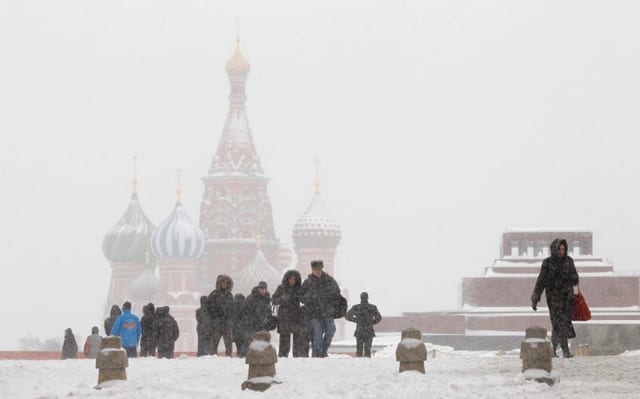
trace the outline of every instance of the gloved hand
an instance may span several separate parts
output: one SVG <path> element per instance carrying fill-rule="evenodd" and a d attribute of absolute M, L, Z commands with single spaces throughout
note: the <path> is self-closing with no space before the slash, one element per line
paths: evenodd
<path fill-rule="evenodd" d="M 534 293 L 533 295 L 532 293 L 531 300 L 532 304 L 531 306 L 534 311 L 537 311 L 537 304 L 540 300 L 540 295 Z"/>

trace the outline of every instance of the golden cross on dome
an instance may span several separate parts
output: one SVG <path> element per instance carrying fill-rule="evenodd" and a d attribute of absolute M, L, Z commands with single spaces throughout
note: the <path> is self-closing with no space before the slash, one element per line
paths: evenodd
<path fill-rule="evenodd" d="M 320 158 L 318 157 L 315 158 L 316 166 L 316 175 L 314 184 L 315 188 L 315 191 L 319 193 L 320 191 Z"/>
<path fill-rule="evenodd" d="M 133 161 L 133 172 L 132 189 L 132 193 L 135 194 L 137 193 L 137 162 L 138 158 L 137 155 L 134 155 L 132 159 Z"/>
<path fill-rule="evenodd" d="M 176 187 L 177 202 L 180 202 L 181 191 L 181 177 L 182 171 L 179 167 L 177 170 L 176 168 L 177 178 L 177 189 Z"/>

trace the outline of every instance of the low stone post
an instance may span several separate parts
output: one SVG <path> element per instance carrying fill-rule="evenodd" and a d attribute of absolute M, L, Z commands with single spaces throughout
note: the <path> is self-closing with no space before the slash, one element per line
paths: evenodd
<path fill-rule="evenodd" d="M 281 382 L 276 377 L 275 363 L 277 362 L 277 353 L 274 347 L 270 344 L 271 334 L 267 331 L 259 331 L 254 334 L 247 350 L 245 363 L 249 365 L 247 380 L 243 382 L 241 386 L 242 390 L 248 389 L 262 392 L 268 389 L 272 384 Z"/>
<path fill-rule="evenodd" d="M 126 352 L 122 347 L 120 337 L 112 336 L 102 338 L 101 351 L 97 354 L 96 363 L 96 368 L 99 369 L 98 384 L 98 388 L 103 382 L 113 380 L 127 380 L 125 367 L 128 367 L 128 357 Z"/>
<path fill-rule="evenodd" d="M 525 338 L 521 345 L 520 357 L 523 363 L 522 369 L 525 379 L 533 380 L 553 385 L 558 379 L 557 375 L 552 374 L 552 367 L 553 349 L 551 343 L 547 338 L 547 330 L 539 326 L 533 326 L 526 329 Z"/>
<path fill-rule="evenodd" d="M 425 345 L 422 340 L 422 335 L 419 329 L 409 328 L 402 331 L 401 337 L 401 341 L 398 345 L 396 351 L 396 359 L 399 363 L 399 372 L 401 373 L 407 371 L 416 371 L 425 374 L 425 370 L 424 363 L 427 359 L 427 350 Z"/>

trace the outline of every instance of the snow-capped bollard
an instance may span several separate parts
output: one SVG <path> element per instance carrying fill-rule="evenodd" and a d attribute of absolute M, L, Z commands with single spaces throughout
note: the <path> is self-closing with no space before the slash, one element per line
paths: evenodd
<path fill-rule="evenodd" d="M 409 328 L 402 331 L 401 337 L 401 341 L 398 345 L 396 351 L 396 359 L 399 363 L 399 372 L 401 373 L 407 371 L 418 371 L 425 374 L 425 370 L 424 363 L 427 359 L 427 350 L 425 345 L 422 340 L 422 335 L 419 329 Z"/>
<path fill-rule="evenodd" d="M 547 337 L 547 330 L 539 326 L 534 326 L 526 329 L 525 339 L 521 345 L 520 357 L 523 362 L 522 371 L 524 375 L 525 379 L 534 380 L 538 382 L 543 382 L 552 385 L 558 380 L 557 375 L 552 374 L 552 363 L 553 351 L 552 346 Z"/>
<path fill-rule="evenodd" d="M 243 382 L 241 386 L 242 390 L 248 389 L 262 392 L 269 388 L 273 383 L 281 383 L 275 377 L 276 373 L 275 364 L 277 361 L 277 353 L 274 347 L 270 343 L 271 337 L 269 331 L 260 331 L 253 334 L 253 339 L 247 350 L 245 363 L 249 365 L 247 380 Z"/>
<path fill-rule="evenodd" d="M 128 367 L 128 357 L 126 352 L 122 347 L 120 337 L 113 336 L 103 337 L 102 342 L 101 349 L 97 355 L 96 362 L 96 368 L 99 369 L 98 384 L 98 388 L 103 382 L 113 380 L 127 380 L 125 367 Z"/>

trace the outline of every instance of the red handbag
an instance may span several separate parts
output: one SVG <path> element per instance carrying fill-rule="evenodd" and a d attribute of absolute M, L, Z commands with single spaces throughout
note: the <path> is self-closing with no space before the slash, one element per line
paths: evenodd
<path fill-rule="evenodd" d="M 587 321 L 591 319 L 591 312 L 582 293 L 578 284 L 578 292 L 576 296 L 572 312 L 572 320 L 577 321 Z"/>

